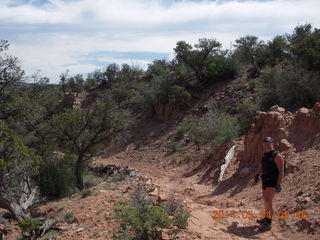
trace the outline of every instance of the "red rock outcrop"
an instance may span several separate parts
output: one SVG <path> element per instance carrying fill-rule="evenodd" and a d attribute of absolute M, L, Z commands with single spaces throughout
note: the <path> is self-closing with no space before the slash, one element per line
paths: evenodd
<path fill-rule="evenodd" d="M 320 101 L 314 105 L 313 109 L 302 108 L 294 114 L 292 121 L 289 127 L 289 135 L 288 137 L 289 141 L 293 143 L 295 147 L 298 151 L 302 151 L 310 147 L 316 143 L 320 141 Z"/>
<path fill-rule="evenodd" d="M 255 118 L 244 140 L 244 150 L 238 153 L 238 159 L 240 162 L 240 169 L 247 167 L 257 167 L 263 154 L 262 143 L 262 139 L 267 136 L 271 136 L 275 142 L 275 148 L 279 150 L 286 158 L 286 154 L 291 151 L 302 151 L 320 142 L 320 101 L 314 105 L 313 109 L 302 108 L 294 114 L 285 111 L 285 109 L 278 106 L 274 106 L 267 112 L 260 112 Z"/>
<path fill-rule="evenodd" d="M 160 119 L 166 119 L 170 117 L 175 113 L 177 112 L 176 106 L 172 104 L 157 104 L 155 107 L 155 117 L 159 118 Z"/>

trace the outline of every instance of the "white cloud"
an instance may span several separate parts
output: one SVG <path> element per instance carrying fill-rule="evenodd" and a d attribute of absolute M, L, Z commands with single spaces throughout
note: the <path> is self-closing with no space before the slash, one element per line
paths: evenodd
<path fill-rule="evenodd" d="M 57 81 L 59 74 L 65 71 L 66 66 L 72 67 L 71 71 L 88 72 L 100 67 L 94 63 L 79 61 L 84 55 L 89 56 L 101 51 L 126 52 L 157 52 L 170 54 L 171 59 L 176 42 L 180 40 L 184 40 L 190 43 L 195 43 L 200 37 L 215 38 L 223 43 L 224 47 L 229 48 L 230 42 L 241 36 L 248 34 L 256 35 L 264 39 L 269 39 L 276 34 L 282 34 L 292 31 L 297 24 L 311 23 L 318 28 L 320 24 L 320 16 L 317 12 L 320 8 L 320 1 L 316 0 L 278 0 L 262 2 L 258 1 L 229 1 L 224 3 L 206 0 L 194 2 L 186 0 L 165 4 L 159 0 L 87 0 L 72 1 L 50 0 L 49 4 L 35 5 L 30 0 L 28 4 L 20 4 L 11 5 L 13 1 L 1 0 L 0 5 L 0 39 L 10 39 L 12 53 L 20 58 L 27 72 L 31 73 L 37 69 L 41 69 L 43 74 Z M 145 67 L 149 61 L 145 59 L 128 58 L 122 59 L 105 56 L 104 59 L 119 63 L 136 61 Z"/>

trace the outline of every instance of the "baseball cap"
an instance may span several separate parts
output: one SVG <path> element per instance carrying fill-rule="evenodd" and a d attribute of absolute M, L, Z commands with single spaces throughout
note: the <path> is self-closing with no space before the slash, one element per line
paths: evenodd
<path fill-rule="evenodd" d="M 269 137 L 265 137 L 263 140 L 263 142 L 268 142 L 273 143 L 273 139 L 272 138 L 268 136 Z"/>

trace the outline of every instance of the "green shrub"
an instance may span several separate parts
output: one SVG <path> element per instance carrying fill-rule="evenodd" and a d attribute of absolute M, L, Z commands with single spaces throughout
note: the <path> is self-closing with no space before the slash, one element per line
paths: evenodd
<path fill-rule="evenodd" d="M 191 99 L 191 94 L 183 87 L 176 85 L 175 85 L 169 89 L 168 98 L 169 96 L 169 101 L 171 104 L 175 104 L 177 106 L 181 109 L 185 109 L 189 104 Z"/>
<path fill-rule="evenodd" d="M 320 72 L 320 29 L 314 28 L 313 30 L 311 24 L 306 24 L 304 25 L 296 26 L 292 34 L 287 36 L 290 43 L 290 50 L 292 55 L 295 60 L 305 68 L 316 72 Z"/>
<path fill-rule="evenodd" d="M 200 149 L 200 145 L 203 143 L 203 139 L 204 139 L 202 136 L 203 130 L 200 123 L 195 121 L 193 121 L 188 123 L 189 125 L 188 127 L 190 136 L 193 138 L 198 148 L 199 149 Z"/>
<path fill-rule="evenodd" d="M 186 228 L 188 220 L 191 215 L 191 214 L 184 206 L 182 201 L 180 200 L 175 199 L 174 194 L 175 193 L 170 193 L 167 201 L 162 204 L 162 206 L 166 213 L 171 216 L 175 216 L 174 217 L 173 223 L 179 228 Z"/>
<path fill-rule="evenodd" d="M 174 141 L 173 141 L 169 143 L 169 148 L 174 152 L 178 151 L 180 148 L 180 146 L 178 142 Z"/>
<path fill-rule="evenodd" d="M 40 192 L 42 196 L 48 197 L 50 199 L 54 199 L 62 197 L 67 195 L 73 192 L 75 188 L 74 165 L 74 156 L 66 155 L 62 158 L 54 157 L 43 162 L 42 163 L 40 168 L 39 181 Z"/>
<path fill-rule="evenodd" d="M 216 133 L 215 142 L 218 144 L 225 143 L 231 141 L 239 136 L 240 126 L 236 118 L 235 118 L 231 116 L 222 114 L 218 119 L 216 127 Z"/>
<path fill-rule="evenodd" d="M 85 198 L 91 195 L 92 193 L 93 192 L 89 189 L 85 189 L 80 192 L 81 198 Z"/>
<path fill-rule="evenodd" d="M 248 86 L 249 84 L 249 89 L 252 90 L 254 90 L 256 88 L 257 82 L 254 78 L 253 80 L 250 80 Z"/>
<path fill-rule="evenodd" d="M 160 237 L 161 235 L 158 230 L 160 228 L 168 227 L 172 222 L 162 208 L 158 206 L 153 206 L 151 201 L 144 186 L 138 185 L 135 189 L 131 196 L 130 201 L 125 201 L 121 202 L 115 206 L 114 210 L 116 217 L 121 220 L 121 232 L 123 239 L 137 239 L 142 240 L 161 239 Z"/>
<path fill-rule="evenodd" d="M 207 64 L 208 74 L 210 78 L 216 78 L 220 76 L 222 71 L 222 59 L 215 56 L 210 59 L 211 61 L 208 63 Z"/>
<path fill-rule="evenodd" d="M 28 217 L 20 221 L 19 222 L 19 226 L 21 229 L 23 237 L 24 236 L 30 236 L 34 235 L 36 230 L 41 226 L 41 222 L 38 220 L 31 217 Z"/>
<path fill-rule="evenodd" d="M 157 97 L 156 90 L 154 86 L 150 86 L 145 83 L 138 85 L 138 90 L 137 96 L 131 99 L 131 104 L 133 109 L 137 112 L 143 113 L 144 114 L 148 116 L 153 116 L 154 112 L 154 108 L 157 103 Z"/>
<path fill-rule="evenodd" d="M 132 96 L 132 92 L 131 94 L 130 89 L 126 89 L 126 87 L 122 85 L 121 85 L 117 87 L 113 87 L 111 90 L 112 97 L 117 104 L 119 108 L 122 104 L 127 102 Z"/>
<path fill-rule="evenodd" d="M 174 156 L 171 160 L 171 163 L 174 164 L 177 162 L 177 158 L 175 157 Z"/>
<path fill-rule="evenodd" d="M 184 158 L 187 160 L 191 160 L 193 156 L 192 154 L 188 153 L 184 155 Z"/>
<path fill-rule="evenodd" d="M 236 107 L 236 111 L 238 112 L 239 116 L 240 134 L 246 134 L 252 122 L 252 118 L 254 117 L 256 113 L 259 109 L 259 104 L 250 99 L 244 99 L 242 103 L 240 102 L 238 103 Z"/>
<path fill-rule="evenodd" d="M 179 209 L 183 207 L 183 202 L 181 200 L 177 200 L 174 195 L 175 194 L 171 192 L 169 195 L 168 200 L 162 203 L 162 206 L 165 211 L 168 215 L 173 216 Z"/>
<path fill-rule="evenodd" d="M 64 218 L 67 223 L 71 223 L 74 222 L 75 218 L 74 215 L 72 211 L 69 211 L 65 213 Z"/>
<path fill-rule="evenodd" d="M 187 131 L 188 130 L 186 125 L 182 125 L 178 127 L 176 131 L 176 137 L 178 140 L 182 139 L 184 135 Z"/>
<path fill-rule="evenodd" d="M 209 143 L 213 145 L 224 143 L 231 141 L 239 136 L 240 126 L 236 118 L 222 112 L 210 112 L 195 123 L 195 121 L 189 123 L 189 132 L 194 139 L 199 149 L 202 144 Z"/>
<path fill-rule="evenodd" d="M 268 109 L 272 106 L 277 104 L 291 111 L 296 110 L 301 107 L 312 107 L 314 103 L 320 100 L 320 75 L 317 73 L 305 70 L 297 66 L 291 65 L 278 69 L 267 69 L 262 75 L 260 79 L 260 85 L 258 91 L 259 95 L 261 99 L 260 104 L 262 109 L 264 110 Z"/>
<path fill-rule="evenodd" d="M 188 220 L 191 215 L 190 211 L 189 211 L 184 208 L 180 208 L 175 212 L 174 217 L 174 225 L 175 225 L 179 228 L 186 228 L 188 225 Z"/>
<path fill-rule="evenodd" d="M 188 106 L 191 99 L 191 95 L 184 87 L 174 84 L 174 82 L 163 76 L 157 76 L 153 78 L 152 83 L 148 84 L 144 83 L 139 85 L 137 91 L 138 91 L 137 96 L 131 100 L 131 104 L 134 110 L 144 113 L 145 115 L 152 116 L 154 115 L 156 106 L 163 104 L 167 104 L 169 103 L 174 105 L 180 109 L 184 109 Z"/>
<path fill-rule="evenodd" d="M 98 185 L 100 182 L 99 178 L 98 178 L 93 175 L 89 173 L 83 176 L 83 180 L 85 188 L 90 188 Z"/>
<path fill-rule="evenodd" d="M 119 171 L 115 173 L 111 176 L 111 181 L 114 182 L 120 182 L 125 180 L 130 174 L 129 172 L 123 171 Z"/>

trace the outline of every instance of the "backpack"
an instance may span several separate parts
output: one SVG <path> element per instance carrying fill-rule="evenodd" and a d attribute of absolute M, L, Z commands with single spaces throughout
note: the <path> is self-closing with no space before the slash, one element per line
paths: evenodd
<path fill-rule="evenodd" d="M 284 164 L 284 176 L 283 177 L 287 175 L 288 171 L 287 161 L 284 159 L 283 158 Z M 279 154 L 279 153 L 280 152 L 275 150 L 271 157 L 271 158 L 274 162 L 275 157 Z"/>

